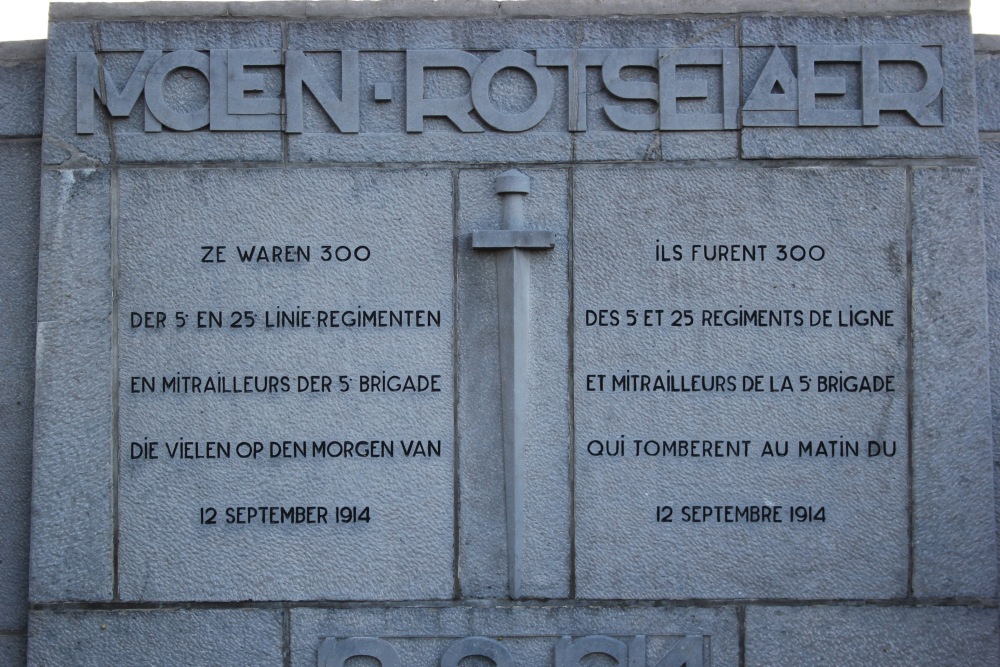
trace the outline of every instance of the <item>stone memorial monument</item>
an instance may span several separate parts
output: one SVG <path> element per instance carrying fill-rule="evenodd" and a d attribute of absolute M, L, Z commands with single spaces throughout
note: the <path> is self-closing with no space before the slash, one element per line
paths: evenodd
<path fill-rule="evenodd" d="M 971 36 L 965 0 L 671 1 L 326 0 L 259 3 L 53 4 L 47 43 L 0 45 L 3 287 L 2 504 L 0 657 L 6 664 L 456 667 L 742 667 L 835 665 L 958 666 L 999 664 L 994 422 L 1000 410 L 1000 40 Z"/>

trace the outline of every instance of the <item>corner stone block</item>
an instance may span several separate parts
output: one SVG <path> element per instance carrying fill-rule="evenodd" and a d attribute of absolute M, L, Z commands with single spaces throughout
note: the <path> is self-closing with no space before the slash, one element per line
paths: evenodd
<path fill-rule="evenodd" d="M 113 574 L 112 440 L 111 359 L 109 322 L 90 324 L 44 322 L 38 325 L 35 419 L 36 423 L 31 510 L 31 561 L 29 595 L 31 602 L 76 601 L 105 601 L 111 599 Z"/>
<path fill-rule="evenodd" d="M 798 667 L 816 667 L 832 665 L 878 665 L 882 667 L 936 667 L 940 665 L 996 665 L 999 659 L 997 610 L 959 607 L 899 608 L 846 607 L 749 607 L 746 616 L 746 667 L 770 667 L 776 665 L 794 665 Z"/>
<path fill-rule="evenodd" d="M 1000 53 L 976 53 L 976 97 L 979 119 L 979 130 L 993 132 L 1000 131 Z"/>
<path fill-rule="evenodd" d="M 105 123 L 98 123 L 92 135 L 80 135 L 76 133 L 76 54 L 80 52 L 93 52 L 97 50 L 92 31 L 92 24 L 88 22 L 54 23 L 49 26 L 46 63 L 45 92 L 45 110 L 43 124 L 43 141 L 42 160 L 45 165 L 61 165 L 68 168 L 77 167 L 89 167 L 109 162 L 111 158 L 111 144 Z"/>
<path fill-rule="evenodd" d="M 244 667 L 250 665 L 282 665 L 282 612 L 278 610 L 247 610 L 190 610 L 113 612 L 109 611 L 37 611 L 33 613 L 29 639 L 28 664 L 36 667 L 58 664 L 72 664 L 81 667 L 154 664 L 175 665 L 211 665 L 219 667 Z"/>
<path fill-rule="evenodd" d="M 38 288 L 38 321 L 109 321 L 111 310 L 111 273 L 110 174 L 107 170 L 83 169 L 43 171 L 42 178 L 41 221 L 39 235 L 40 256 L 38 270 L 41 278 Z"/>
<path fill-rule="evenodd" d="M 993 437 L 993 451 L 995 472 L 1000 465 L 1000 142 L 986 142 L 982 145 L 983 191 L 983 209 L 987 259 L 987 287 L 989 295 L 991 390 Z M 995 490 L 998 525 L 998 537 L 1000 537 L 1000 486 L 995 485 Z"/>
<path fill-rule="evenodd" d="M 992 439 L 990 416 L 986 266 L 982 220 L 979 209 L 980 173 L 973 168 L 926 168 L 913 171 L 913 287 L 913 434 L 914 554 L 913 593 L 918 597 L 995 596 L 997 579 L 993 491 Z"/>
<path fill-rule="evenodd" d="M 39 178 L 25 176 L 37 173 L 39 162 L 39 143 L 33 142 L 0 142 L 0 195 L 5 203 L 0 213 L 0 319 L 5 324 L 0 330 L 0 415 L 0 496 L 0 632 L 23 631 L 27 621 L 27 590 L 29 519 L 31 486 L 31 455 L 33 420 L 34 370 L 37 264 Z"/>
<path fill-rule="evenodd" d="M 88 169 L 43 172 L 41 212 L 36 365 L 35 444 L 33 463 L 30 598 L 33 602 L 78 600 L 97 601 L 112 598 L 113 561 L 112 455 L 113 451 L 112 402 L 110 181 L 107 171 Z"/>
<path fill-rule="evenodd" d="M 4 103 L 0 110 L 0 136 L 23 137 L 39 136 L 41 132 L 43 108 L 45 69 L 44 62 L 0 62 L 0 90 L 4 90 Z"/>

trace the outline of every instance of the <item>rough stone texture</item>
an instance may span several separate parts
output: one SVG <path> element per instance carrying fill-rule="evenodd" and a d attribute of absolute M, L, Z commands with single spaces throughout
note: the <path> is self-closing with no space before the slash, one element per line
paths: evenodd
<path fill-rule="evenodd" d="M 106 600 L 112 597 L 113 564 L 112 429 L 111 279 L 109 206 L 110 198 L 110 174 L 103 170 L 44 171 L 42 183 L 36 364 L 36 389 L 32 495 L 30 599 L 34 602 L 58 600 Z"/>
<path fill-rule="evenodd" d="M 1000 54 L 994 53 L 976 53 L 976 101 L 978 110 L 979 126 L 979 131 L 1000 131 Z"/>
<path fill-rule="evenodd" d="M 736 667 L 739 663 L 736 613 L 734 608 L 622 608 L 541 606 L 537 607 L 456 607 L 448 608 L 422 607 L 375 609 L 292 609 L 292 667 L 312 667 L 317 664 L 317 648 L 322 638 L 384 637 L 398 650 L 403 665 L 410 667 L 437 667 L 439 655 L 457 638 L 475 635 L 497 638 L 510 650 L 516 666 L 552 665 L 554 646 L 560 636 L 609 635 L 626 641 L 639 634 L 647 634 L 648 664 L 654 666 L 678 635 L 695 634 L 710 635 L 710 667 Z M 470 657 L 461 664 L 485 665 L 493 663 Z"/>
<path fill-rule="evenodd" d="M 4 526 L 0 545 L 0 631 L 23 631 L 26 627 L 30 495 L 31 485 L 31 449 L 33 425 L 35 323 L 36 316 L 35 287 L 37 281 L 39 180 L 37 176 L 40 159 L 39 142 L 0 142 L 0 197 L 5 202 L 0 214 L 0 319 L 4 324 L 0 329 L 0 357 L 3 361 L 0 385 L 0 525 Z"/>
<path fill-rule="evenodd" d="M 11 667 L 25 665 L 27 658 L 27 638 L 23 635 L 0 635 L 0 662 Z"/>
<path fill-rule="evenodd" d="M 905 178 L 901 169 L 577 169 L 575 180 L 574 279 L 577 593 L 582 597 L 623 598 L 777 597 L 782 598 L 891 598 L 906 595 L 907 513 Z M 706 393 L 611 392 L 611 375 L 627 373 L 670 376 L 733 376 L 730 390 Z M 635 455 L 634 440 L 750 440 L 746 456 L 724 459 Z M 694 505 L 782 506 L 782 524 L 726 524 L 685 522 L 682 508 Z M 704 311 L 735 309 L 803 310 L 804 325 L 763 328 L 703 326 Z M 894 375 L 894 394 L 818 393 L 817 375 Z M 734 243 L 767 244 L 764 262 L 691 262 L 692 244 Z M 860 457 L 798 458 L 799 441 L 860 440 Z M 893 327 L 839 328 L 837 312 L 849 309 L 893 309 Z M 823 261 L 777 262 L 777 243 L 823 246 Z M 787 514 L 790 505 L 825 506 L 826 523 L 790 523 Z M 682 244 L 684 261 L 655 262 L 654 246 Z M 895 457 L 867 457 L 869 440 L 896 443 Z M 831 328 L 809 327 L 809 310 L 831 309 Z M 762 457 L 766 442 L 790 443 L 788 458 Z M 599 310 L 618 310 L 620 326 L 592 326 Z M 744 376 L 762 376 L 762 393 L 744 391 Z M 656 523 L 657 505 L 674 507 L 671 523 Z M 673 312 L 691 309 L 693 326 L 671 326 L 682 317 Z M 773 393 L 789 375 L 795 392 Z M 663 309 L 661 326 L 654 313 L 646 326 L 646 309 Z M 592 391 L 600 374 L 606 374 L 606 391 Z M 627 326 L 629 308 L 637 312 L 636 326 Z M 801 375 L 810 377 L 809 393 L 802 393 Z M 595 455 L 607 447 L 618 456 Z M 626 440 L 624 455 L 614 442 Z"/>
<path fill-rule="evenodd" d="M 863 17 L 835 18 L 809 17 L 747 17 L 742 20 L 742 45 L 768 47 L 776 45 L 815 44 L 853 44 L 892 43 L 942 45 L 942 61 L 944 76 L 943 127 L 920 127 L 902 119 L 901 124 L 889 123 L 884 113 L 880 127 L 761 128 L 747 127 L 742 131 L 742 157 L 749 159 L 805 158 L 938 157 L 973 156 L 978 152 L 976 108 L 975 66 L 968 16 Z M 758 73 L 747 70 L 745 61 L 744 90 L 750 90 Z M 848 99 L 856 98 L 857 83 L 848 77 Z"/>
<path fill-rule="evenodd" d="M 739 150 L 739 137 L 737 132 L 663 132 L 629 133 L 607 131 L 580 133 L 574 136 L 573 150 L 575 159 L 580 161 L 623 160 L 647 161 L 710 160 L 737 159 Z"/>
<path fill-rule="evenodd" d="M 452 187 L 450 171 L 240 170 L 130 170 L 121 172 L 119 353 L 120 357 L 120 502 L 121 596 L 127 600 L 358 599 L 449 599 L 453 593 L 453 354 Z M 441 314 L 440 328 L 267 328 L 277 308 L 317 311 L 428 309 Z M 163 392 L 162 378 L 176 376 L 289 376 L 290 391 L 224 395 Z M 304 441 L 330 441 L 395 440 L 392 458 L 272 458 L 271 442 Z M 223 508 L 243 506 L 327 506 L 329 525 L 226 525 Z M 361 393 L 359 375 L 440 375 L 437 393 Z M 242 263 L 236 249 L 259 244 L 310 245 L 309 263 Z M 169 446 L 181 441 L 231 441 L 231 458 L 203 461 L 171 459 Z M 322 261 L 322 245 L 371 248 L 367 262 Z M 335 506 L 370 506 L 371 522 L 345 525 L 333 523 Z M 170 320 L 165 329 L 131 328 L 132 312 L 168 312 Z M 440 457 L 405 457 L 402 446 L 412 440 L 441 442 Z M 331 376 L 332 385 L 323 393 L 300 393 L 299 376 Z M 225 264 L 202 264 L 201 244 L 226 245 Z M 197 329 L 197 311 L 222 311 L 225 328 Z M 158 460 L 132 459 L 132 443 L 159 441 Z M 237 442 L 264 442 L 266 450 L 255 459 L 239 459 Z M 134 393 L 131 377 L 156 377 L 156 393 Z M 255 327 L 232 329 L 233 311 L 254 311 Z M 199 525 L 200 507 L 218 508 L 219 525 Z M 190 319 L 185 329 L 176 328 L 175 311 L 184 311 Z M 346 376 L 351 390 L 342 394 L 339 376 Z"/>
<path fill-rule="evenodd" d="M 676 0 L 667 5 L 655 0 L 543 0 L 511 2 L 495 2 L 487 0 L 440 0 L 431 5 L 404 0 L 383 0 L 376 3 L 332 0 L 324 2 L 200 2 L 116 3 L 109 5 L 99 2 L 55 3 L 50 15 L 53 20 L 89 18 L 163 18 L 186 17 L 220 18 L 250 16 L 265 16 L 277 18 L 322 17 L 348 18 L 466 16 L 605 16 L 756 12 L 796 12 L 842 14 L 869 13 L 881 15 L 927 11 L 968 11 L 970 0 L 840 0 L 834 4 L 820 0 Z"/>
<path fill-rule="evenodd" d="M 44 61 L 25 62 L 21 61 L 4 61 L 0 52 L 0 90 L 5 91 L 0 103 L 0 136 L 18 136 L 22 137 L 37 136 L 41 134 L 45 71 Z"/>
<path fill-rule="evenodd" d="M 70 663 L 82 667 L 103 667 L 109 665 L 151 665 L 155 664 L 236 666 L 282 664 L 282 611 L 240 609 L 236 610 L 88 611 L 37 611 L 33 613 L 29 639 L 28 665 L 38 666 Z"/>
<path fill-rule="evenodd" d="M 364 49 L 378 51 L 393 51 L 411 48 L 444 49 L 462 49 L 476 51 L 490 51 L 507 49 L 623 47 L 633 48 L 681 46 L 734 45 L 736 19 L 620 19 L 612 22 L 593 19 L 543 21 L 515 20 L 504 21 L 484 20 L 427 21 L 393 20 L 375 22 L 343 21 L 290 23 L 288 27 L 288 48 L 329 49 Z"/>
<path fill-rule="evenodd" d="M 524 136 L 513 137 L 495 133 L 475 134 L 443 134 L 452 130 L 443 127 L 442 133 L 394 134 L 331 135 L 320 132 L 288 136 L 289 159 L 294 162 L 424 162 L 440 151 L 444 159 L 433 161 L 444 163 L 452 162 L 465 163 L 530 162 L 537 160 L 544 162 L 564 162 L 569 160 L 572 154 L 571 138 L 567 132 L 535 135 L 537 139 L 529 140 Z"/>
<path fill-rule="evenodd" d="M 995 502 L 997 529 L 997 541 L 1000 545 L 1000 486 L 997 482 L 1000 477 L 1000 369 L 1000 303 L 1000 142 L 983 142 L 981 150 L 983 190 L 982 194 L 986 255 L 987 287 L 989 302 L 990 367 L 993 445 Z M 1000 556 L 998 556 L 998 572 L 1000 572 Z"/>
<path fill-rule="evenodd" d="M 109 600 L 112 596 L 113 499 L 112 494 L 112 443 L 111 360 L 107 322 L 100 324 L 51 321 L 38 324 L 36 359 L 35 439 L 31 511 L 31 559 L 29 595 L 32 602 L 64 600 Z"/>
<path fill-rule="evenodd" d="M 913 170 L 913 412 L 914 560 L 913 588 L 915 596 L 970 596 L 995 597 L 997 590 L 996 545 L 993 496 L 992 443 L 989 396 L 989 355 L 984 241 L 979 203 L 981 174 L 974 168 L 930 168 Z M 955 361 L 961 359 L 961 373 L 956 376 Z"/>
<path fill-rule="evenodd" d="M 462 171 L 459 176 L 458 248 L 458 279 L 463 288 L 459 294 L 459 378 L 458 419 L 460 474 L 460 584 L 463 597 L 507 597 L 507 563 L 503 445 L 501 428 L 496 253 L 509 251 L 474 251 L 471 246 L 471 231 L 499 228 L 502 201 L 493 191 L 497 170 Z M 525 221 L 528 228 L 556 231 L 556 248 L 530 253 L 531 308 L 528 419 L 525 458 L 526 465 L 523 594 L 527 597 L 552 598 L 569 597 L 569 481 L 570 431 L 568 329 L 569 296 L 568 275 L 568 172 L 564 170 L 528 170 L 532 190 L 526 199 Z"/>
<path fill-rule="evenodd" d="M 111 312 L 111 289 L 110 172 L 93 169 L 73 170 L 45 170 L 41 176 L 42 186 L 39 271 L 41 277 L 38 287 L 38 321 L 43 322 L 71 320 L 106 321 Z"/>
<path fill-rule="evenodd" d="M 31 138 L 40 135 L 44 84 L 44 41 L 0 43 L 0 89 L 4 94 L 0 104 L 0 136 L 10 138 L 0 141 L 0 198 L 4 203 L 0 213 L 0 319 L 4 324 L 0 329 L 0 459 L 0 587 L 0 665 L 25 665 L 28 612 L 28 588 L 32 445 L 35 372 L 36 299 L 40 181 L 40 140 Z"/>
<path fill-rule="evenodd" d="M 793 665 L 800 667 L 877 664 L 881 667 L 897 667 L 955 665 L 993 665 L 999 663 L 997 610 L 959 607 L 889 608 L 865 607 L 750 607 L 746 611 L 746 667 Z"/>

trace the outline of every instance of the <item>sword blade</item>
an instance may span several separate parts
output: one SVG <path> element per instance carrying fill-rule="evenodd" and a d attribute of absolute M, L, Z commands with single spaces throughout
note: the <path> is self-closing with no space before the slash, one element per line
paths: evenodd
<path fill-rule="evenodd" d="M 508 594 L 513 600 L 521 597 L 524 509 L 524 445 L 527 415 L 527 367 L 529 327 L 529 284 L 530 278 L 528 254 L 525 250 L 512 249 L 500 252 L 497 258 L 502 422 L 504 451 L 507 544 L 508 552 Z"/>

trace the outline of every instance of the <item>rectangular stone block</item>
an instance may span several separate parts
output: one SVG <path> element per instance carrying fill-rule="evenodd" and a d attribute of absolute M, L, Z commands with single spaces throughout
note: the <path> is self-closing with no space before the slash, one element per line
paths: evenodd
<path fill-rule="evenodd" d="M 920 597 L 995 596 L 997 589 L 992 447 L 989 390 L 989 359 L 985 249 L 979 200 L 981 184 L 979 170 L 972 168 L 927 168 L 913 171 L 913 383 L 914 593 Z"/>
<path fill-rule="evenodd" d="M 471 170 L 459 172 L 458 228 L 457 237 L 458 279 L 463 286 L 458 297 L 459 346 L 458 353 L 459 379 L 458 417 L 460 476 L 460 586 L 463 597 L 506 597 L 508 593 L 508 546 L 506 532 L 503 431 L 501 417 L 501 379 L 497 312 L 498 254 L 509 250 L 474 251 L 471 242 L 472 232 L 500 228 L 502 202 L 493 189 L 499 170 Z M 531 190 L 525 201 L 526 228 L 555 231 L 555 248 L 528 252 L 530 268 L 529 361 L 526 369 L 528 402 L 525 431 L 523 595 L 527 597 L 556 598 L 569 596 L 570 521 L 569 494 L 570 417 L 567 313 L 569 309 L 568 260 L 568 174 L 566 170 L 527 170 Z"/>
<path fill-rule="evenodd" d="M 110 322 L 82 323 L 71 321 L 40 321 L 37 332 L 35 420 L 31 510 L 31 542 L 29 594 L 31 602 L 109 600 L 113 597 L 114 559 L 113 435 L 112 366 Z"/>
<path fill-rule="evenodd" d="M 110 175 L 106 170 L 46 170 L 42 175 L 41 213 L 35 386 L 35 416 L 31 517 L 31 559 L 30 600 L 37 602 L 61 600 L 108 600 L 113 596 L 114 568 L 113 430 L 112 277 L 110 207 Z"/>
<path fill-rule="evenodd" d="M 282 664 L 282 611 L 245 609 L 229 610 L 178 610 L 84 611 L 36 611 L 32 613 L 28 658 L 28 665 L 72 664 L 84 667 L 153 664 L 240 666 Z"/>
<path fill-rule="evenodd" d="M 573 147 L 575 159 L 583 162 L 609 160 L 662 161 L 737 159 L 739 150 L 738 145 L 739 137 L 737 132 L 691 132 L 627 133 L 607 131 L 582 133 L 576 135 Z"/>
<path fill-rule="evenodd" d="M 46 100 L 43 127 L 42 162 L 47 165 L 61 165 L 67 168 L 86 168 L 109 162 L 111 158 L 111 149 L 107 128 L 104 123 L 97 123 L 92 134 L 76 134 L 77 107 L 76 100 L 76 53 L 96 52 L 98 48 L 89 22 L 69 22 L 64 23 L 53 23 L 49 26 L 45 74 Z"/>
<path fill-rule="evenodd" d="M 976 98 L 978 113 L 978 130 L 991 132 L 1000 131 L 1000 53 L 993 52 L 981 53 L 977 51 L 976 56 Z"/>
<path fill-rule="evenodd" d="M 744 101 L 753 94 L 767 58 L 775 46 L 809 45 L 818 56 L 814 68 L 815 86 L 837 92 L 816 95 L 816 109 L 843 112 L 849 116 L 843 121 L 822 121 L 821 125 L 845 123 L 844 127 L 807 127 L 799 109 L 803 98 L 797 91 L 783 91 L 792 98 L 793 127 L 750 127 L 744 110 L 741 151 L 744 159 L 821 158 L 930 157 L 973 156 L 978 153 L 975 112 L 975 71 L 968 17 L 954 14 L 931 16 L 874 17 L 746 17 L 742 19 L 742 46 L 760 47 L 758 55 L 743 49 L 743 81 Z M 874 112 L 870 120 L 862 118 L 861 109 L 874 103 L 864 99 L 863 86 L 873 94 L 890 91 L 917 94 L 930 76 L 914 63 L 881 62 L 874 79 L 865 84 L 861 64 L 861 48 L 865 45 L 894 45 L 920 44 L 939 54 L 942 78 L 942 94 L 924 107 L 929 117 L 921 127 L 910 114 L 900 111 Z M 798 72 L 794 54 L 786 53 L 786 67 L 791 68 L 795 85 L 808 73 Z"/>
<path fill-rule="evenodd" d="M 0 387 L 0 485 L 0 631 L 22 631 L 26 628 L 29 528 L 31 484 L 31 453 L 33 429 L 34 371 L 38 230 L 39 165 L 40 153 L 38 142 L 0 142 L 0 195 L 6 204 L 0 211 L 0 300 L 0 358 L 4 359 Z"/>
<path fill-rule="evenodd" d="M 111 314 L 111 179 L 110 171 L 91 169 L 46 170 L 42 172 L 41 221 L 39 232 L 39 249 L 38 320 L 42 322 L 59 321 L 107 321 Z"/>
<path fill-rule="evenodd" d="M 749 606 L 746 613 L 746 666 L 795 665 L 806 667 L 825 665 L 876 664 L 886 667 L 904 667 L 944 665 L 993 665 L 999 661 L 997 610 L 960 607 L 887 608 L 871 607 L 765 607 Z"/>
<path fill-rule="evenodd" d="M 420 607 L 369 609 L 293 609 L 291 624 L 291 664 L 295 667 L 312 667 L 320 663 L 318 653 L 328 656 L 340 645 L 345 654 L 357 649 L 382 650 L 399 656 L 400 664 L 409 667 L 486 663 L 484 659 L 475 657 L 475 649 L 493 650 L 497 665 L 530 665 L 540 667 L 561 664 L 588 664 L 581 660 L 618 660 L 615 664 L 658 665 L 682 664 L 685 654 L 690 664 L 735 667 L 739 664 L 737 619 L 735 608 L 556 606 L 525 607 Z M 615 652 L 584 657 L 583 653 L 563 663 L 556 663 L 557 653 L 578 651 L 587 644 L 593 650 Z M 363 642 L 349 642 L 350 638 L 371 638 Z M 693 656 L 701 657 L 703 662 L 695 662 Z"/>
<path fill-rule="evenodd" d="M 4 90 L 4 98 L 0 103 L 0 136 L 22 137 L 37 136 L 41 135 L 45 76 L 44 49 L 41 49 L 41 58 L 34 60 L 26 60 L 20 57 L 15 60 L 5 60 L 5 53 L 0 52 L 0 89 Z"/>
<path fill-rule="evenodd" d="M 289 135 L 289 159 L 294 162 L 332 162 L 336 163 L 365 162 L 425 162 L 432 153 L 441 151 L 449 158 L 444 162 L 471 163 L 501 163 L 510 161 L 531 162 L 539 158 L 544 162 L 565 162 L 572 158 L 572 139 L 565 133 L 543 133 L 514 137 L 490 135 L 453 135 L 436 132 L 414 135 L 388 133 L 345 136 L 315 132 L 299 135 Z"/>
<path fill-rule="evenodd" d="M 990 374 L 991 394 L 994 473 L 1000 468 L 1000 369 L 1000 304 L 1000 143 L 990 141 L 982 143 L 981 156 L 983 188 L 982 193 L 982 204 L 985 238 L 987 292 L 989 301 Z M 1000 487 L 994 479 L 998 540 L 1000 544 Z"/>
<path fill-rule="evenodd" d="M 906 179 L 902 169 L 646 169 L 618 167 L 575 170 L 574 242 L 575 539 L 578 595 L 585 598 L 893 598 L 907 593 L 907 418 Z"/>
<path fill-rule="evenodd" d="M 124 600 L 371 599 L 451 598 L 454 584 L 453 194 L 448 170 L 193 170 L 120 172 L 119 241 L 120 302 L 118 312 L 120 420 L 120 592 Z"/>

